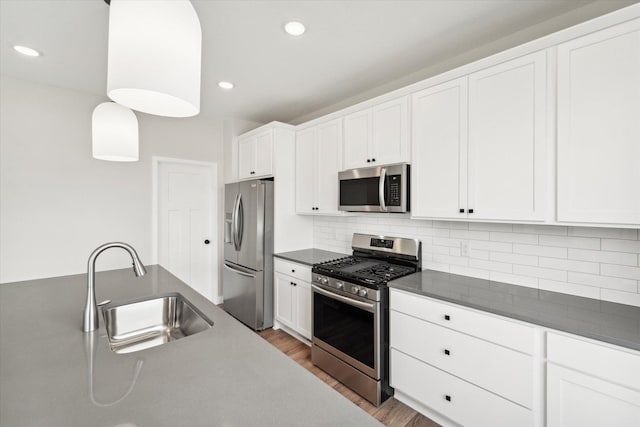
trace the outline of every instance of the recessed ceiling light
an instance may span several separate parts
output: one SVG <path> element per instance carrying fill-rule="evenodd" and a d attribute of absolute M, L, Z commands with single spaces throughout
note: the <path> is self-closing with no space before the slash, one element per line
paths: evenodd
<path fill-rule="evenodd" d="M 37 51 L 31 48 L 24 46 L 17 45 L 13 46 L 14 50 L 24 55 L 34 57 L 40 56 L 40 52 Z"/>
<path fill-rule="evenodd" d="M 292 21 L 285 24 L 284 28 L 287 33 L 293 36 L 299 36 L 303 34 L 306 30 L 305 25 L 300 22 L 294 21 Z"/>
<path fill-rule="evenodd" d="M 230 82 L 226 81 L 222 81 L 218 83 L 218 86 L 223 89 L 230 89 L 234 88 L 234 84 Z"/>

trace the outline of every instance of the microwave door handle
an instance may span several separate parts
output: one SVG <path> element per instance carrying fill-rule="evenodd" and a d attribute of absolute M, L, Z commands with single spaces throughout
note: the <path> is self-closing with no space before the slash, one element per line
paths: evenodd
<path fill-rule="evenodd" d="M 383 212 L 387 212 L 387 209 L 385 197 L 385 187 L 386 175 L 387 171 L 386 167 L 382 167 L 379 179 L 379 194 L 380 210 Z"/>

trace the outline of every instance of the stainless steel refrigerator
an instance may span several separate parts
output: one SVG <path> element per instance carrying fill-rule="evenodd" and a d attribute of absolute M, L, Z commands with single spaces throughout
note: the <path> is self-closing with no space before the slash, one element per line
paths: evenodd
<path fill-rule="evenodd" d="M 253 180 L 225 185 L 225 201 L 223 289 L 224 309 L 243 323 L 255 330 L 260 330 L 273 326 L 273 199 L 273 181 L 265 180 Z"/>

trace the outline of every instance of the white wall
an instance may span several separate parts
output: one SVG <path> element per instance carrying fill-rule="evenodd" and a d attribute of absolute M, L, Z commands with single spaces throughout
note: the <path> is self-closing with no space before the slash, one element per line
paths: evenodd
<path fill-rule="evenodd" d="M 313 247 L 351 254 L 351 239 L 354 232 L 392 236 L 418 238 L 423 244 L 423 269 L 430 269 L 598 299 L 640 306 L 640 234 L 638 229 L 607 229 L 603 228 L 457 222 L 414 220 L 386 215 L 347 217 L 315 217 Z M 461 242 L 469 243 L 469 256 L 463 256 L 461 250 Z"/>
<path fill-rule="evenodd" d="M 140 133 L 140 161 L 135 163 L 119 163 L 96 160 L 91 157 L 91 114 L 95 106 L 107 98 L 2 77 L 0 81 L 0 283 L 86 272 L 86 260 L 95 246 L 108 241 L 121 240 L 134 245 L 145 265 L 152 263 L 151 254 L 151 156 L 160 156 L 223 163 L 222 124 L 200 116 L 186 119 L 169 119 L 137 113 Z M 131 265 L 125 251 L 108 251 L 98 261 L 98 269 L 122 268 Z M 219 167 L 218 183 L 223 184 L 223 168 Z"/>

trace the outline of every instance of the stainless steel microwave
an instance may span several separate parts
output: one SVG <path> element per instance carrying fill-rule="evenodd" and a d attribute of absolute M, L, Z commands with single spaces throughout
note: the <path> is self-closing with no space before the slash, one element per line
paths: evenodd
<path fill-rule="evenodd" d="M 410 211 L 409 195 L 410 167 L 407 163 L 355 169 L 339 172 L 339 210 L 357 212 L 387 212 L 402 213 Z"/>

